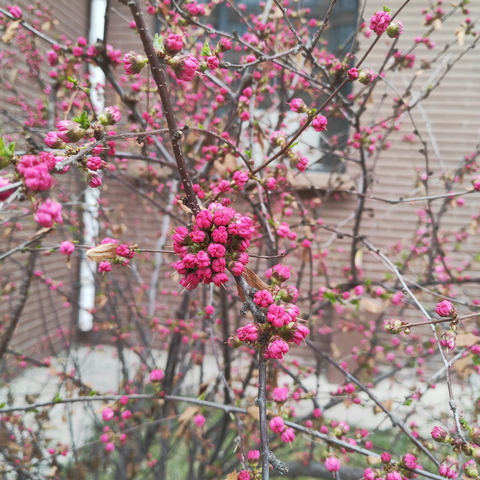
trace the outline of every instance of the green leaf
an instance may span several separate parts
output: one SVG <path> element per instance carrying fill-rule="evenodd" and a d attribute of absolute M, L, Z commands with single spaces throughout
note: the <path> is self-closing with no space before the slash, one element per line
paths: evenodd
<path fill-rule="evenodd" d="M 324 292 L 323 296 L 328 299 L 329 299 L 332 304 L 335 304 L 337 299 L 336 298 L 335 294 L 331 292 Z"/>
<path fill-rule="evenodd" d="M 72 77 L 68 76 L 67 79 L 67 80 L 75 85 L 79 84 L 78 83 L 77 79 L 76 79 Z"/>
<path fill-rule="evenodd" d="M 365 281 L 365 285 L 368 287 L 370 287 L 372 283 L 372 280 L 370 278 L 366 278 Z"/>
<path fill-rule="evenodd" d="M 6 402 L 4 402 L 0 404 L 0 408 L 4 408 L 6 406 Z"/>
<path fill-rule="evenodd" d="M 212 56 L 212 53 L 209 45 L 207 40 L 206 40 L 203 47 L 202 46 L 201 52 L 201 56 Z"/>
<path fill-rule="evenodd" d="M 82 112 L 81 116 L 75 116 L 72 120 L 80 124 L 83 129 L 87 129 L 90 127 L 90 123 L 87 112 L 85 111 L 83 112 Z"/>
<path fill-rule="evenodd" d="M 163 39 L 164 41 L 163 36 L 161 36 L 157 33 L 156 33 L 153 41 L 155 49 L 161 50 L 163 52 L 164 50 Z"/>
<path fill-rule="evenodd" d="M 59 392 L 58 394 L 58 391 L 53 401 L 55 403 L 60 403 L 62 401 L 62 397 L 61 399 Z"/>
<path fill-rule="evenodd" d="M 300 143 L 298 142 L 296 142 L 294 143 L 287 148 L 291 149 Z"/>
<path fill-rule="evenodd" d="M 357 299 L 352 299 L 350 303 L 356 306 L 356 310 L 358 310 L 360 305 L 360 301 Z"/>
<path fill-rule="evenodd" d="M 7 146 L 5 145 L 3 137 L 0 137 L 0 168 L 4 168 L 8 165 L 14 154 L 16 143 L 14 142 L 11 143 Z"/>
<path fill-rule="evenodd" d="M 413 400 L 411 399 L 407 399 L 403 404 L 403 405 L 410 406 L 412 404 Z"/>
<path fill-rule="evenodd" d="M 204 126 L 202 124 L 198 124 L 198 128 L 203 129 L 204 129 Z"/>
<path fill-rule="evenodd" d="M 391 14 L 391 9 L 386 6 L 383 6 L 383 11 L 388 13 Z"/>
<path fill-rule="evenodd" d="M 252 157 L 252 151 L 250 150 L 245 150 L 245 153 L 250 160 Z"/>
<path fill-rule="evenodd" d="M 87 395 L 90 397 L 94 396 L 98 393 L 94 390 L 90 390 L 92 391 Z"/>

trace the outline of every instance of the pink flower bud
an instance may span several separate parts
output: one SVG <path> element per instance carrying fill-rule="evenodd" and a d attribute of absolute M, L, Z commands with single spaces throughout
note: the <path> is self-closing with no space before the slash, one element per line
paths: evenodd
<path fill-rule="evenodd" d="M 169 34 L 165 39 L 163 43 L 164 45 L 165 51 L 168 55 L 172 56 L 178 53 L 182 50 L 183 46 L 183 38 L 181 35 L 175 34 Z"/>
<path fill-rule="evenodd" d="M 315 131 L 319 132 L 324 131 L 327 129 L 327 124 L 328 122 L 326 117 L 322 115 L 318 115 L 312 122 L 312 125 L 315 130 Z"/>
<path fill-rule="evenodd" d="M 441 317 L 448 317 L 452 316 L 455 312 L 455 308 L 454 307 L 448 300 L 445 300 L 439 303 L 438 303 L 435 310 L 437 314 Z"/>
<path fill-rule="evenodd" d="M 370 30 L 374 31 L 378 36 L 382 35 L 387 29 L 391 21 L 391 17 L 389 13 L 384 11 L 379 11 L 371 17 L 370 24 Z"/>
<path fill-rule="evenodd" d="M 164 374 L 162 370 L 160 369 L 155 369 L 153 370 L 152 370 L 149 377 L 151 382 L 159 382 L 164 378 Z"/>
<path fill-rule="evenodd" d="M 275 433 L 281 433 L 285 428 L 285 424 L 283 418 L 279 416 L 275 417 L 270 420 L 270 429 Z"/>
<path fill-rule="evenodd" d="M 110 107 L 105 108 L 99 116 L 98 118 L 100 122 L 102 125 L 107 126 L 113 125 L 117 123 L 121 120 L 121 114 L 118 108 L 114 106 L 110 106 Z"/>
<path fill-rule="evenodd" d="M 186 55 L 176 56 L 171 59 L 170 65 L 174 72 L 177 78 L 183 81 L 191 81 L 194 77 L 199 65 L 196 58 L 189 54 L 190 55 Z"/>
<path fill-rule="evenodd" d="M 63 255 L 70 255 L 74 252 L 75 248 L 75 246 L 72 242 L 66 241 L 65 241 L 60 244 L 60 253 Z"/>
<path fill-rule="evenodd" d="M 133 52 L 130 52 L 124 55 L 123 62 L 126 75 L 132 75 L 140 73 L 145 66 L 148 62 L 148 60 Z"/>
<path fill-rule="evenodd" d="M 202 427 L 204 424 L 206 420 L 204 416 L 200 414 L 197 414 L 194 418 L 194 422 L 198 427 Z"/>
<path fill-rule="evenodd" d="M 333 456 L 328 456 L 325 461 L 325 467 L 331 472 L 335 472 L 339 471 L 341 467 L 341 463 L 339 459 L 337 457 Z"/>
<path fill-rule="evenodd" d="M 41 203 L 38 207 L 34 217 L 36 222 L 45 227 L 48 228 L 52 227 L 54 223 L 63 223 L 62 214 L 62 207 L 59 203 L 55 202 L 48 198 L 45 202 Z"/>

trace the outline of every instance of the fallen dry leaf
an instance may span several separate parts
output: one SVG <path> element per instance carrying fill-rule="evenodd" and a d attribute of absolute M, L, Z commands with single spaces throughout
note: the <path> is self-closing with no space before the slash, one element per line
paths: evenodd
<path fill-rule="evenodd" d="M 106 243 L 108 244 L 99 245 L 95 247 L 88 250 L 87 253 L 87 257 L 92 260 L 99 262 L 109 259 L 116 258 L 116 250 L 118 245 L 111 243 Z"/>
<path fill-rule="evenodd" d="M 227 476 L 226 480 L 238 480 L 238 475 L 235 469 L 234 471 L 227 475 Z"/>
<path fill-rule="evenodd" d="M 382 461 L 380 457 L 376 457 L 372 456 L 368 455 L 370 456 L 367 456 L 367 464 L 370 465 L 374 465 L 382 463 Z"/>
<path fill-rule="evenodd" d="M 395 399 L 388 399 L 387 401 L 383 402 L 381 402 L 385 409 L 390 412 L 391 411 L 394 400 Z M 376 405 L 375 404 L 374 411 L 375 414 L 382 413 L 383 411 L 380 406 Z"/>
<path fill-rule="evenodd" d="M 11 39 L 12 39 L 16 29 L 17 29 L 21 22 L 21 20 L 18 20 L 11 23 L 6 30 L 4 35 L 2 37 L 2 41 L 5 43 L 9 43 Z"/>
<path fill-rule="evenodd" d="M 462 358 L 458 360 L 453 364 L 453 368 L 459 377 L 463 379 L 464 378 L 468 377 L 471 371 L 472 360 L 472 356 L 468 355 L 467 357 Z"/>
<path fill-rule="evenodd" d="M 255 288 L 259 290 L 264 290 L 269 288 L 269 286 L 258 277 L 253 271 L 246 267 L 245 268 L 243 275 L 250 286 Z"/>
<path fill-rule="evenodd" d="M 466 334 L 461 334 L 457 335 L 456 340 L 456 344 L 458 347 L 462 347 L 474 345 L 480 342 L 480 337 L 475 335 L 472 333 L 464 333 Z"/>
<path fill-rule="evenodd" d="M 200 408 L 191 406 L 192 407 L 187 407 L 183 413 L 181 415 L 178 420 L 181 423 L 190 421 L 194 416 L 200 412 Z"/>
<path fill-rule="evenodd" d="M 370 313 L 380 313 L 382 310 L 382 305 L 372 300 L 366 298 L 362 298 L 360 302 L 360 306 L 367 312 Z"/>

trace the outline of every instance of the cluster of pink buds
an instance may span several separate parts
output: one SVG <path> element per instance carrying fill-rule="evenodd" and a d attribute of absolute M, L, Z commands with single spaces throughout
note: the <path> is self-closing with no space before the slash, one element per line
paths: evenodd
<path fill-rule="evenodd" d="M 295 438 L 295 434 L 293 428 L 286 427 L 283 417 L 278 416 L 271 419 L 270 423 L 270 427 L 273 432 L 280 434 L 282 440 L 286 443 L 292 443 Z"/>
<path fill-rule="evenodd" d="M 112 270 L 112 265 L 116 265 L 129 266 L 130 260 L 134 258 L 135 253 L 139 253 L 138 247 L 137 245 L 129 246 L 125 244 L 118 245 L 118 240 L 107 237 L 102 240 L 101 245 L 93 248 L 86 253 L 88 257 L 99 262 L 98 272 L 103 274 Z"/>
<path fill-rule="evenodd" d="M 227 269 L 235 276 L 242 275 L 249 260 L 249 256 L 245 251 L 250 247 L 250 243 L 254 230 L 251 219 L 236 212 L 234 208 L 229 208 L 217 203 L 211 203 L 207 210 L 203 210 L 197 215 L 194 226 L 190 228 L 181 226 L 177 228 L 172 238 L 175 253 L 180 257 L 180 261 L 176 262 L 174 266 L 178 273 L 184 276 L 179 283 L 188 290 L 194 290 L 200 282 L 207 284 L 213 283 L 218 287 L 228 282 Z"/>
<path fill-rule="evenodd" d="M 286 154 L 289 159 L 292 168 L 297 168 L 300 172 L 304 172 L 307 168 L 309 162 L 308 157 L 302 156 L 295 152 L 291 148 L 287 150 Z M 278 146 L 282 148 L 286 145 L 286 134 L 282 131 L 276 131 L 271 135 L 270 139 L 273 145 Z"/>
<path fill-rule="evenodd" d="M 53 183 L 53 179 L 51 173 L 55 168 L 58 162 L 62 161 L 65 157 L 55 156 L 49 152 L 42 152 L 37 155 L 26 155 L 21 157 L 16 167 L 17 171 L 24 180 L 24 183 L 27 189 L 32 192 L 43 191 L 50 189 Z M 70 166 L 66 166 L 60 173 L 66 173 L 70 168 Z"/>
<path fill-rule="evenodd" d="M 458 459 L 450 455 L 445 458 L 445 459 L 441 464 L 439 468 L 439 474 L 444 477 L 448 479 L 454 480 L 458 476 L 459 468 L 459 463 Z"/>
<path fill-rule="evenodd" d="M 294 343 L 300 346 L 310 332 L 308 328 L 296 321 L 300 312 L 295 303 L 298 297 L 298 290 L 293 286 L 282 286 L 282 283 L 290 278 L 290 270 L 284 265 L 279 264 L 266 271 L 266 275 L 273 284 L 267 289 L 257 291 L 253 296 L 253 300 L 258 307 L 265 310 L 266 323 L 250 323 L 238 329 L 236 334 L 232 335 L 229 340 L 229 345 L 236 348 L 245 343 L 256 347 L 262 351 L 265 358 L 282 359 L 289 349 L 289 343 Z"/>

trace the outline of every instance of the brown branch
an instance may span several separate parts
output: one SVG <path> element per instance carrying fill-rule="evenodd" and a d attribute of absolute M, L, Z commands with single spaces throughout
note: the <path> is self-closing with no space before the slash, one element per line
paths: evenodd
<path fill-rule="evenodd" d="M 156 53 L 144 16 L 143 12 L 136 0 L 130 0 L 128 3 L 138 30 L 145 52 L 149 61 L 152 76 L 157 86 L 165 116 L 168 126 L 173 150 L 176 162 L 177 163 L 185 192 L 187 204 L 194 215 L 199 213 L 200 209 L 186 165 L 181 142 L 184 134 L 178 129 L 171 102 L 166 82 L 164 70 L 164 65 L 161 65 Z"/>

